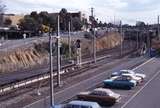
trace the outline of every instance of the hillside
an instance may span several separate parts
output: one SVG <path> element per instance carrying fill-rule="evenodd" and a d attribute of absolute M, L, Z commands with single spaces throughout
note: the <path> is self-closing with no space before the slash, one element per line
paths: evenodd
<path fill-rule="evenodd" d="M 42 42 L 40 43 L 35 43 L 31 46 L 26 48 L 17 48 L 9 52 L 4 52 L 0 53 L 0 73 L 7 72 L 11 72 L 16 71 L 22 69 L 26 69 L 34 66 L 41 65 L 45 63 L 48 63 L 48 54 L 49 56 L 48 47 L 48 43 L 46 42 Z M 99 51 L 105 49 L 109 49 L 114 47 L 120 44 L 120 35 L 117 33 L 109 33 L 104 36 L 100 38 L 98 38 L 96 43 L 97 45 L 97 51 Z M 82 43 L 82 55 L 83 55 L 87 54 L 92 53 L 92 42 L 93 41 L 82 38 L 84 39 L 81 39 Z M 62 43 L 66 43 L 68 42 L 67 39 L 61 39 Z M 73 39 L 72 41 L 72 45 L 75 43 L 76 39 Z"/>

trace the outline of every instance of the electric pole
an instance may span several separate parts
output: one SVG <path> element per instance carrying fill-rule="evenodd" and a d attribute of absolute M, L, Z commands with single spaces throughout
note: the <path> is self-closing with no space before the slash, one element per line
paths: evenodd
<path fill-rule="evenodd" d="M 70 32 L 71 30 L 71 22 L 69 20 L 68 31 L 69 29 L 68 37 L 68 41 L 69 53 L 69 59 L 71 59 L 71 36 Z"/>
<path fill-rule="evenodd" d="M 137 29 L 137 36 L 135 37 L 137 37 L 136 41 L 137 39 L 136 43 L 137 41 L 136 46 L 137 51 L 139 47 L 139 38 L 138 40 L 139 36 L 139 31 Z"/>
<path fill-rule="evenodd" d="M 151 43 L 149 30 L 147 30 L 147 39 L 148 51 L 150 58 L 151 56 Z"/>
<path fill-rule="evenodd" d="M 122 21 L 120 21 L 120 31 L 121 37 L 120 42 L 121 42 L 120 55 L 122 56 L 123 44 L 123 39 L 122 41 L 123 37 L 123 33 L 122 26 Z"/>
<path fill-rule="evenodd" d="M 61 48 L 60 43 L 60 27 L 59 14 L 58 17 L 58 22 L 57 35 L 57 84 L 59 87 L 61 83 L 60 80 L 60 67 L 61 69 L 60 60 L 60 46 Z"/>
<path fill-rule="evenodd" d="M 159 14 L 158 16 L 158 20 L 157 18 L 158 24 L 158 38 L 160 41 L 160 34 L 159 23 Z"/>
<path fill-rule="evenodd" d="M 93 13 L 94 13 L 94 8 L 92 6 L 91 10 L 92 24 L 91 28 L 92 26 L 93 35 L 93 51 L 94 63 L 96 63 L 96 43 L 95 30 L 95 26 L 93 20 L 95 20 Z"/>
<path fill-rule="evenodd" d="M 54 107 L 54 88 L 53 75 L 53 64 L 52 51 L 52 37 L 50 33 L 50 27 L 49 30 L 49 40 L 50 54 L 49 58 L 50 62 L 50 104 L 51 108 Z"/>

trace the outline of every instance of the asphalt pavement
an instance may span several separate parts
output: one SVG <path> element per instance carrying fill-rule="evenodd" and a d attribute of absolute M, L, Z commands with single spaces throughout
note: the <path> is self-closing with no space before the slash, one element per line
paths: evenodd
<path fill-rule="evenodd" d="M 145 73 L 147 75 L 147 79 L 145 84 L 135 93 L 132 96 L 125 104 L 120 107 L 123 108 L 160 108 L 160 92 L 159 94 L 160 88 L 160 60 L 159 58 L 155 58 L 155 59 L 146 64 L 141 68 L 140 67 L 137 71 Z"/>
<path fill-rule="evenodd" d="M 147 77 L 146 78 L 143 83 L 131 90 L 116 90 L 114 89 L 113 91 L 122 95 L 122 97 L 119 103 L 117 103 L 113 106 L 109 108 L 160 108 L 160 103 L 157 101 L 160 100 L 160 93 L 159 95 L 160 87 L 160 65 L 160 58 L 153 58 L 143 64 L 139 66 L 134 69 L 136 72 L 146 74 Z"/>
<path fill-rule="evenodd" d="M 116 71 L 122 69 L 131 69 L 135 67 L 146 60 L 148 59 L 143 57 L 139 57 L 137 58 L 128 58 L 121 63 L 117 66 L 113 68 L 109 69 L 107 69 L 108 67 L 106 65 L 104 60 L 103 62 L 105 63 L 101 63 L 101 64 L 102 65 L 97 68 L 93 70 L 89 70 L 93 73 L 97 73 L 98 74 L 93 74 L 93 76 L 89 76 L 89 78 L 87 78 L 84 80 L 79 82 L 79 83 L 72 85 L 71 85 L 67 88 L 61 91 L 55 93 L 55 104 L 59 104 L 62 103 L 67 100 L 73 97 L 80 92 L 93 88 L 99 84 L 101 84 L 103 80 L 109 77 L 111 73 L 111 72 Z M 38 101 L 24 107 L 25 108 L 49 108 L 49 97 L 42 99 Z"/>

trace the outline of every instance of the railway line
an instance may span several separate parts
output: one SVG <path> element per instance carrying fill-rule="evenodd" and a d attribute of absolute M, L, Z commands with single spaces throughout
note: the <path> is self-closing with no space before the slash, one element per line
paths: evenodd
<path fill-rule="evenodd" d="M 49 74 L 46 68 L 42 70 L 45 71 L 38 74 L 39 75 L 35 74 L 32 76 L 27 78 L 21 79 L 14 81 L 16 80 L 9 80 L 12 82 L 6 83 L 6 84 L 1 81 L 0 84 L 3 84 L 0 88 L 1 101 L 8 99 L 10 96 L 14 96 L 14 92 L 18 90 L 20 91 L 22 90 L 23 92 L 21 93 L 27 92 L 33 90 L 33 88 L 37 87 L 37 83 L 39 86 L 39 83 L 43 82 L 48 81 L 47 79 L 49 78 Z M 90 58 L 87 58 L 85 62 L 84 58 L 83 61 L 82 65 L 83 65 L 81 69 L 77 68 L 76 64 L 69 64 L 62 67 L 62 71 L 61 72 L 63 79 L 64 79 L 75 76 L 86 71 L 91 69 L 96 68 L 92 63 L 94 61 Z M 107 50 L 102 52 L 98 52 L 98 56 L 97 61 L 106 60 L 108 64 L 109 62 L 119 58 L 121 58 L 118 52 L 118 55 L 117 52 L 119 49 L 119 47 L 116 48 L 112 50 L 107 51 Z M 135 53 L 135 49 L 133 49 L 131 50 L 126 47 L 124 47 L 125 53 L 124 51 L 123 57 L 125 57 L 131 55 L 134 51 Z M 54 75 L 56 78 L 56 71 Z M 72 69 L 76 69 L 77 70 L 72 70 Z M 110 55 L 111 53 L 112 55 L 112 56 Z M 26 90 L 26 91 L 24 90 L 25 88 Z M 103 53 L 104 52 L 106 53 Z"/>

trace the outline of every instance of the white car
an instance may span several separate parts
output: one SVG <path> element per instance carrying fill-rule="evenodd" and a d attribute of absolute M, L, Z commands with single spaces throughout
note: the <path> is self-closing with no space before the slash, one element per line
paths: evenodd
<path fill-rule="evenodd" d="M 139 84 L 144 80 L 140 77 L 136 76 L 133 74 L 122 74 L 122 76 L 130 77 L 131 79 L 136 81 L 137 83 L 138 84 Z"/>
<path fill-rule="evenodd" d="M 121 71 L 125 73 L 125 72 L 129 74 L 133 74 L 138 77 L 142 77 L 140 78 L 144 79 L 146 78 L 146 75 L 141 73 L 137 73 L 132 70 L 119 70 Z"/>
<path fill-rule="evenodd" d="M 119 76 L 125 74 L 129 74 L 133 75 L 137 77 L 141 77 L 143 81 L 145 79 L 146 75 L 145 74 L 137 73 L 132 70 L 121 70 L 118 72 L 114 72 L 110 75 L 113 77 L 114 76 Z"/>

